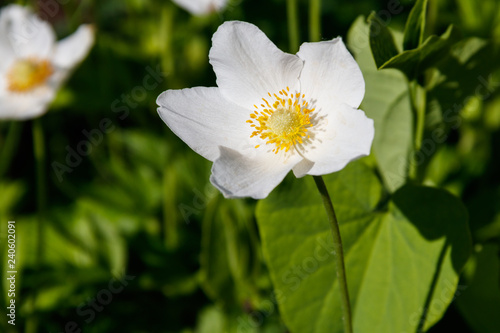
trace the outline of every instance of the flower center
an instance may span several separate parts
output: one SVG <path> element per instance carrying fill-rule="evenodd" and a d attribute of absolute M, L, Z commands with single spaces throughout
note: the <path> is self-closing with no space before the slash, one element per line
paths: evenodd
<path fill-rule="evenodd" d="M 268 93 L 271 100 L 262 99 L 265 104 L 261 104 L 261 111 L 257 105 L 253 106 L 257 109 L 252 113 L 247 121 L 255 130 L 250 137 L 258 136 L 269 144 L 274 144 L 275 148 L 273 150 L 276 154 L 281 150 L 288 152 L 291 147 L 297 144 L 302 144 L 304 139 L 310 138 L 307 132 L 307 128 L 313 126 L 311 122 L 309 114 L 315 110 L 308 108 L 308 103 L 304 100 L 305 96 L 298 93 L 290 93 L 288 87 L 275 94 Z M 260 145 L 255 146 L 257 149 Z"/>
<path fill-rule="evenodd" d="M 15 62 L 9 70 L 7 74 L 7 80 L 8 90 L 15 92 L 25 92 L 43 84 L 53 72 L 51 64 L 47 60 L 29 59 L 20 59 Z"/>

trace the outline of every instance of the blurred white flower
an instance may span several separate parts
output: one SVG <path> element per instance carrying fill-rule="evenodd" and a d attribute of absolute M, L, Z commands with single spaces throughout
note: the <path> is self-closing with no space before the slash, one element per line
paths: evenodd
<path fill-rule="evenodd" d="M 307 175 L 322 175 L 341 170 L 352 160 L 369 154 L 374 135 L 373 121 L 365 116 L 364 112 L 358 109 L 364 95 L 364 81 L 360 69 L 340 38 L 316 43 L 304 43 L 296 55 L 288 54 L 281 51 L 254 25 L 242 22 L 226 22 L 215 32 L 209 58 L 217 77 L 218 88 L 201 87 L 163 92 L 157 99 L 159 115 L 171 130 L 199 154 L 213 162 L 211 181 L 227 198 L 250 196 L 257 199 L 266 197 L 282 180 L 291 169 L 298 178 Z"/>
<path fill-rule="evenodd" d="M 76 32 L 56 43 L 54 31 L 48 23 L 39 19 L 36 15 L 26 8 L 18 5 L 10 5 L 0 10 L 0 52 L 2 59 L 0 63 L 0 119 L 15 119 L 20 120 L 32 118 L 39 116 L 46 112 L 48 106 L 55 96 L 57 91 L 75 65 L 84 59 L 94 42 L 94 29 L 89 25 L 81 25 Z"/>
<path fill-rule="evenodd" d="M 197 16 L 204 15 L 214 12 L 218 12 L 222 10 L 227 4 L 229 0 L 172 0 L 172 1 L 192 14 Z"/>

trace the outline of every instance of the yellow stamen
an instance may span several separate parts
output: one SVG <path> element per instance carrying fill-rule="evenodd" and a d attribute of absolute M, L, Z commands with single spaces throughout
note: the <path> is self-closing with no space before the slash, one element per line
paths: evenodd
<path fill-rule="evenodd" d="M 293 145 L 297 144 L 301 144 L 309 137 L 307 128 L 313 126 L 310 117 L 310 113 L 314 111 L 314 108 L 308 109 L 308 102 L 304 100 L 300 102 L 300 98 L 304 99 L 305 95 L 289 93 L 288 87 L 275 94 L 267 93 L 271 99 L 274 95 L 275 100 L 270 103 L 263 98 L 266 106 L 262 104 L 262 110 L 255 106 L 256 110 L 250 115 L 250 119 L 245 122 L 250 123 L 255 130 L 250 137 L 258 136 L 268 144 L 275 145 L 273 150 L 276 154 L 281 150 L 288 152 Z M 279 95 L 288 97 L 282 99 Z M 261 147 L 258 144 L 255 148 Z"/>
<path fill-rule="evenodd" d="M 50 62 L 43 60 L 33 59 L 21 59 L 16 61 L 11 67 L 7 73 L 7 89 L 13 92 L 26 92 L 44 84 L 53 72 Z"/>

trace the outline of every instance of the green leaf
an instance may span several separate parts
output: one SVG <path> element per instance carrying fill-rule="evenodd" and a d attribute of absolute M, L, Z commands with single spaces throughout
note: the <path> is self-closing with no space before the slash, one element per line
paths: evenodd
<path fill-rule="evenodd" d="M 377 211 L 381 198 L 381 185 L 370 168 L 358 160 L 336 174 L 328 175 L 325 179 L 337 211 L 342 236 L 348 282 L 354 321 L 354 331 L 376 333 L 416 331 L 421 318 L 426 314 L 426 320 L 422 326 L 426 329 L 439 320 L 452 300 L 460 271 L 467 259 L 470 249 L 466 210 L 459 200 L 442 190 L 422 187 L 405 186 L 394 194 L 387 211 Z M 269 267 L 283 319 L 292 332 L 342 332 L 341 309 L 338 284 L 332 257 L 333 246 L 326 216 L 312 178 L 294 181 L 291 187 L 281 186 L 266 199 L 258 203 L 257 218 L 261 233 L 264 253 Z"/>
<path fill-rule="evenodd" d="M 69 265 L 77 267 L 84 267 L 90 265 L 98 265 L 112 272 L 120 272 L 125 265 L 127 258 L 126 245 L 122 237 L 126 229 L 137 230 L 142 221 L 117 211 L 112 210 L 90 200 L 81 199 L 73 206 L 55 211 L 51 217 L 51 223 L 46 225 L 46 245 L 47 250 L 46 261 L 56 265 Z M 57 251 L 63 247 L 65 251 Z"/>
<path fill-rule="evenodd" d="M 361 107 L 370 118 L 374 119 L 375 127 L 375 134 L 373 149 L 381 175 L 388 190 L 394 191 L 406 181 L 409 161 L 408 157 L 411 150 L 410 144 L 413 140 L 413 120 L 408 88 L 408 82 L 403 73 L 394 69 L 378 71 L 371 53 L 368 38 L 370 29 L 361 16 L 355 22 L 349 31 L 347 38 L 348 44 L 354 55 L 361 69 L 365 79 L 366 89 L 365 96 Z M 402 39 L 401 34 L 394 33 L 397 41 Z"/>
<path fill-rule="evenodd" d="M 424 39 L 425 28 L 426 24 L 426 12 L 428 0 L 418 0 L 411 11 L 405 26 L 403 48 L 404 46 L 404 50 L 409 50 L 417 48 L 421 45 Z"/>
<path fill-rule="evenodd" d="M 484 99 L 490 97 L 493 89 L 484 82 L 489 78 L 489 73 L 493 73 L 500 68 L 500 62 L 491 60 L 500 58 L 500 51 L 493 43 L 477 38 L 465 38 L 451 48 L 451 56 L 439 64 L 437 68 L 440 71 L 435 83 L 429 91 L 428 100 L 435 101 L 433 105 L 444 118 L 441 122 L 448 128 L 457 128 L 463 123 L 464 119 L 459 114 L 469 99 L 469 96 L 475 96 Z"/>
<path fill-rule="evenodd" d="M 202 310 L 199 314 L 195 332 L 198 333 L 224 332 L 226 328 L 227 324 L 226 325 L 227 318 L 226 320 L 224 313 L 219 308 L 213 307 L 208 307 Z"/>
<path fill-rule="evenodd" d="M 202 242 L 200 278 L 201 285 L 209 297 L 229 309 L 250 299 L 254 290 L 251 279 L 256 265 L 260 265 L 261 260 L 258 256 L 252 257 L 256 251 L 255 247 L 259 245 L 252 237 L 252 231 L 247 227 L 252 218 L 253 211 L 241 200 L 221 201 L 217 195 L 208 202 L 202 225 Z"/>
<path fill-rule="evenodd" d="M 399 52 L 397 48 L 391 31 L 387 27 L 385 23 L 377 16 L 375 12 L 372 12 L 368 18 L 370 37 L 370 45 L 374 60 L 379 69 L 385 62 L 397 55 Z"/>
<path fill-rule="evenodd" d="M 0 184 L 0 191 L 2 198 L 0 201 L 0 217 L 5 219 L 12 218 L 12 216 L 9 216 L 10 212 L 15 204 L 18 202 L 26 190 L 26 186 L 20 181 L 10 182 L 1 181 Z"/>
<path fill-rule="evenodd" d="M 202 225 L 202 250 L 200 256 L 200 262 L 201 266 L 200 273 L 200 282 L 202 287 L 209 297 L 215 300 L 232 303 L 234 302 L 234 283 L 231 272 L 228 256 L 226 235 L 223 222 L 218 213 L 220 206 L 219 196 L 215 196 L 208 202 Z"/>
<path fill-rule="evenodd" d="M 377 160 L 381 169 L 384 170 L 382 176 L 389 191 L 393 192 L 403 185 L 406 181 L 410 159 L 410 152 L 412 148 L 413 138 L 413 116 L 411 110 L 411 103 L 410 98 L 407 92 L 403 92 L 390 106 L 384 117 L 380 127 L 380 132 L 377 138 L 374 142 L 374 149 L 377 154 Z"/>
<path fill-rule="evenodd" d="M 477 333 L 497 333 L 500 326 L 500 318 L 498 315 L 498 309 L 500 309 L 500 288 L 499 284 L 500 272 L 500 259 L 498 255 L 500 249 L 498 245 L 492 244 L 486 244 L 479 249 L 469 261 L 464 271 L 463 279 L 456 295 L 458 308 L 466 320 Z"/>
<path fill-rule="evenodd" d="M 415 49 L 405 51 L 397 55 L 390 59 L 381 66 L 379 66 L 379 69 L 388 68 L 393 68 L 401 70 L 411 80 L 428 68 L 434 67 L 438 63 L 443 60 L 450 51 L 451 46 L 459 40 L 459 35 L 457 30 L 451 24 L 442 36 L 432 35 L 421 45 Z"/>
<path fill-rule="evenodd" d="M 456 0 L 458 15 L 464 30 L 468 32 L 468 34 L 473 34 L 486 37 L 491 36 L 496 24 L 498 29 L 500 7 L 499 1 L 493 0 L 485 0 L 478 2 L 474 0 Z"/>

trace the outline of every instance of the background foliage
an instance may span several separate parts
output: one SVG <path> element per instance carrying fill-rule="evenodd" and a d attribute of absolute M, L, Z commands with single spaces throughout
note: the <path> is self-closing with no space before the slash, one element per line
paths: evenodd
<path fill-rule="evenodd" d="M 232 0 L 224 12 L 196 18 L 166 0 L 53 1 L 50 9 L 44 1 L 25 1 L 50 19 L 60 37 L 70 34 L 81 22 L 93 22 L 97 29 L 96 45 L 42 119 L 46 147 L 47 203 L 42 254 L 37 246 L 35 183 L 31 122 L 0 122 L 0 264 L 4 275 L 7 256 L 5 242 L 7 220 L 17 221 L 18 314 L 16 331 L 64 332 L 71 321 L 84 332 L 340 332 L 340 313 L 327 222 L 311 179 L 288 177 L 265 201 L 225 200 L 208 182 L 211 164 L 193 152 L 165 126 L 156 113 L 155 98 L 165 89 L 215 85 L 215 77 L 207 61 L 211 35 L 224 20 L 243 20 L 256 24 L 283 50 L 289 50 L 285 0 Z M 360 65 L 366 81 L 366 95 L 361 108 L 375 121 L 376 131 L 373 154 L 326 178 L 341 224 L 356 332 L 413 332 L 420 331 L 498 332 L 500 328 L 500 93 L 500 4 L 495 0 L 432 0 L 428 2 L 359 0 L 351 2 L 322 0 L 321 12 L 322 40 L 342 36 Z M 300 41 L 308 40 L 308 1 L 299 1 Z M 1 279 L 0 304 L 6 304 L 6 279 Z M 0 319 L 1 332 L 14 329 Z M 78 153 L 81 142 L 86 142 L 87 154 Z M 55 166 L 66 165 L 64 173 Z"/>

